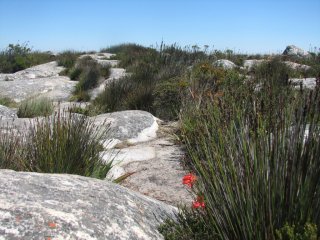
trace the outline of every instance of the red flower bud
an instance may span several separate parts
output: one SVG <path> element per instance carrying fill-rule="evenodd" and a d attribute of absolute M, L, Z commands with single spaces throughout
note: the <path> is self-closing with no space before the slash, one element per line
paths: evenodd
<path fill-rule="evenodd" d="M 197 177 L 191 173 L 186 175 L 183 177 L 183 184 L 184 184 L 190 187 L 191 188 L 196 180 L 197 180 Z"/>

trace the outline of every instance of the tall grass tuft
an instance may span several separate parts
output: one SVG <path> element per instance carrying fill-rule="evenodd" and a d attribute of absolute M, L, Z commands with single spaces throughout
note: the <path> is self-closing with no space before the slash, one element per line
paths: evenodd
<path fill-rule="evenodd" d="M 17 114 L 19 118 L 31 118 L 41 116 L 48 116 L 52 113 L 54 108 L 51 100 L 47 98 L 43 97 L 39 98 L 31 98 L 21 102 L 20 106 L 19 106 Z"/>
<path fill-rule="evenodd" d="M 278 93 L 291 100 L 282 102 L 281 98 L 274 98 L 279 100 L 276 119 L 272 119 L 270 115 L 266 114 L 270 109 L 263 109 L 255 108 L 258 99 L 265 93 L 248 91 L 244 93 L 245 99 L 239 102 L 229 100 L 227 94 L 217 102 L 209 102 L 200 108 L 196 106 L 190 106 L 182 112 L 181 118 L 183 139 L 186 145 L 189 157 L 187 163 L 197 176 L 198 181 L 194 190 L 197 195 L 203 196 L 206 207 L 200 210 L 182 209 L 177 221 L 169 220 L 160 228 L 166 239 L 278 239 L 286 224 L 294 229 L 303 229 L 305 225 L 320 226 L 320 184 L 319 180 L 320 168 L 320 99 L 319 92 L 314 92 L 298 95 L 294 98 L 287 92 L 291 89 L 281 88 Z"/>
<path fill-rule="evenodd" d="M 27 137 L 23 153 L 25 161 L 26 168 L 30 171 L 49 173 L 63 173 L 76 174 L 91 177 L 104 178 L 111 167 L 111 162 L 105 165 L 99 152 L 103 149 L 102 144 L 110 127 L 106 124 L 95 126 L 92 120 L 83 115 L 59 112 L 51 116 L 44 119 L 39 119 L 32 125 L 30 133 Z"/>
<path fill-rule="evenodd" d="M 19 170 L 23 170 L 23 165 L 20 156 L 21 142 L 21 141 L 17 133 L 12 127 L 8 126 L 5 127 L 1 129 L 0 130 L 0 169 L 8 169 Z"/>

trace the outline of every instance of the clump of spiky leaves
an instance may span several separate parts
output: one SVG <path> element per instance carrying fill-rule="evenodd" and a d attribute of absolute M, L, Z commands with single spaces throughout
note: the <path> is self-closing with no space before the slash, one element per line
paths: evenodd
<path fill-rule="evenodd" d="M 81 115 L 64 112 L 58 112 L 52 116 L 42 119 L 37 119 L 31 128 L 30 132 L 27 137 L 23 153 L 27 170 L 32 171 L 50 173 L 63 173 L 76 174 L 91 177 L 104 178 L 111 167 L 112 160 L 107 165 L 103 161 L 100 152 L 103 149 L 102 144 L 108 132 L 109 127 L 106 123 L 98 126 L 91 120 L 85 116 Z"/>
<path fill-rule="evenodd" d="M 54 108 L 51 100 L 45 97 L 42 97 L 38 98 L 31 98 L 24 101 L 20 103 L 17 113 L 18 117 L 21 118 L 31 118 L 41 116 L 48 116 L 52 113 Z"/>
<path fill-rule="evenodd" d="M 198 177 L 198 182 L 194 192 L 203 196 L 206 206 L 205 210 L 183 210 L 182 215 L 178 216 L 178 222 L 172 221 L 160 227 L 166 239 L 276 239 L 276 230 L 281 229 L 285 224 L 294 225 L 299 228 L 308 223 L 320 226 L 320 186 L 318 178 L 320 171 L 320 116 L 319 109 L 320 103 L 319 92 L 303 93 L 298 93 L 280 83 L 271 90 L 275 95 L 270 99 L 271 93 L 255 91 L 243 85 L 241 101 L 236 101 L 237 94 L 233 95 L 227 92 L 217 101 L 210 101 L 206 104 L 202 104 L 201 108 L 190 104 L 182 112 L 181 118 L 182 130 L 182 137 L 187 147 L 189 157 L 187 163 Z M 265 102 L 269 100 L 272 105 Z M 185 238 L 180 238 L 180 233 Z"/>

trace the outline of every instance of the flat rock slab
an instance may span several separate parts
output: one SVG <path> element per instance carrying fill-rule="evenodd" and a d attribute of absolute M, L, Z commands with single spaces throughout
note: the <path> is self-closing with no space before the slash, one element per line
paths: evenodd
<path fill-rule="evenodd" d="M 113 162 L 114 166 L 113 167 L 108 175 L 108 178 L 114 179 L 127 174 L 132 174 L 121 183 L 124 186 L 148 196 L 172 205 L 177 205 L 182 204 L 191 205 L 193 196 L 189 191 L 188 187 L 182 184 L 182 179 L 186 172 L 181 164 L 181 161 L 184 156 L 184 150 L 182 146 L 175 144 L 170 131 L 176 128 L 171 125 L 161 123 L 160 127 L 157 133 L 157 138 L 146 142 L 129 145 L 118 144 L 118 152 L 113 152 Z M 107 163 L 112 158 L 110 152 L 106 152 L 103 157 Z"/>
<path fill-rule="evenodd" d="M 50 98 L 55 101 L 63 101 L 69 99 L 71 95 L 73 89 L 77 82 L 71 80 L 67 77 L 63 76 L 59 76 L 59 74 L 63 69 L 62 67 L 58 67 L 56 62 L 52 62 L 43 64 L 30 68 L 17 72 L 13 74 L 0 74 L 0 97 L 8 97 L 18 102 L 30 97 L 42 95 Z"/>
<path fill-rule="evenodd" d="M 73 175 L 59 174 L 48 174 L 17 172 L 9 170 L 0 170 L 1 189 L 0 194 L 0 239 L 77 239 L 81 240 L 106 239 L 114 240 L 123 239 L 163 239 L 162 235 L 156 230 L 160 222 L 175 212 L 175 208 L 115 184 L 105 181 Z"/>
<path fill-rule="evenodd" d="M 99 115 L 95 117 L 92 117 L 92 119 L 97 126 L 106 123 L 110 123 L 110 131 L 109 138 L 118 140 L 122 141 L 126 141 L 130 143 L 134 143 L 147 141 L 156 137 L 156 133 L 158 126 L 156 119 L 153 115 L 147 112 L 138 110 L 130 110 L 126 111 L 123 111 Z"/>
<path fill-rule="evenodd" d="M 8 107 L 1 105 L 0 106 L 0 120 L 4 118 L 17 118 L 17 109 L 8 108 Z"/>

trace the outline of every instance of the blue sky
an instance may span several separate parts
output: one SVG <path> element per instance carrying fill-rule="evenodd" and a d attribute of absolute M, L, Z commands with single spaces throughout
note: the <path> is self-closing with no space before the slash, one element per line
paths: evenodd
<path fill-rule="evenodd" d="M 36 50 L 46 50 L 59 51 L 68 49 L 83 50 L 97 50 L 101 48 L 121 43 L 133 42 L 147 46 L 159 44 L 162 40 L 167 44 L 176 43 L 182 46 L 196 44 L 200 46 L 207 45 L 221 50 L 230 49 L 244 53 L 275 53 L 283 51 L 286 45 L 294 44 L 308 50 L 312 47 L 320 48 L 320 0 L 210 0 L 93 0 L 0 0 L 0 49 L 4 48 L 10 43 L 21 43 L 28 42 Z"/>

